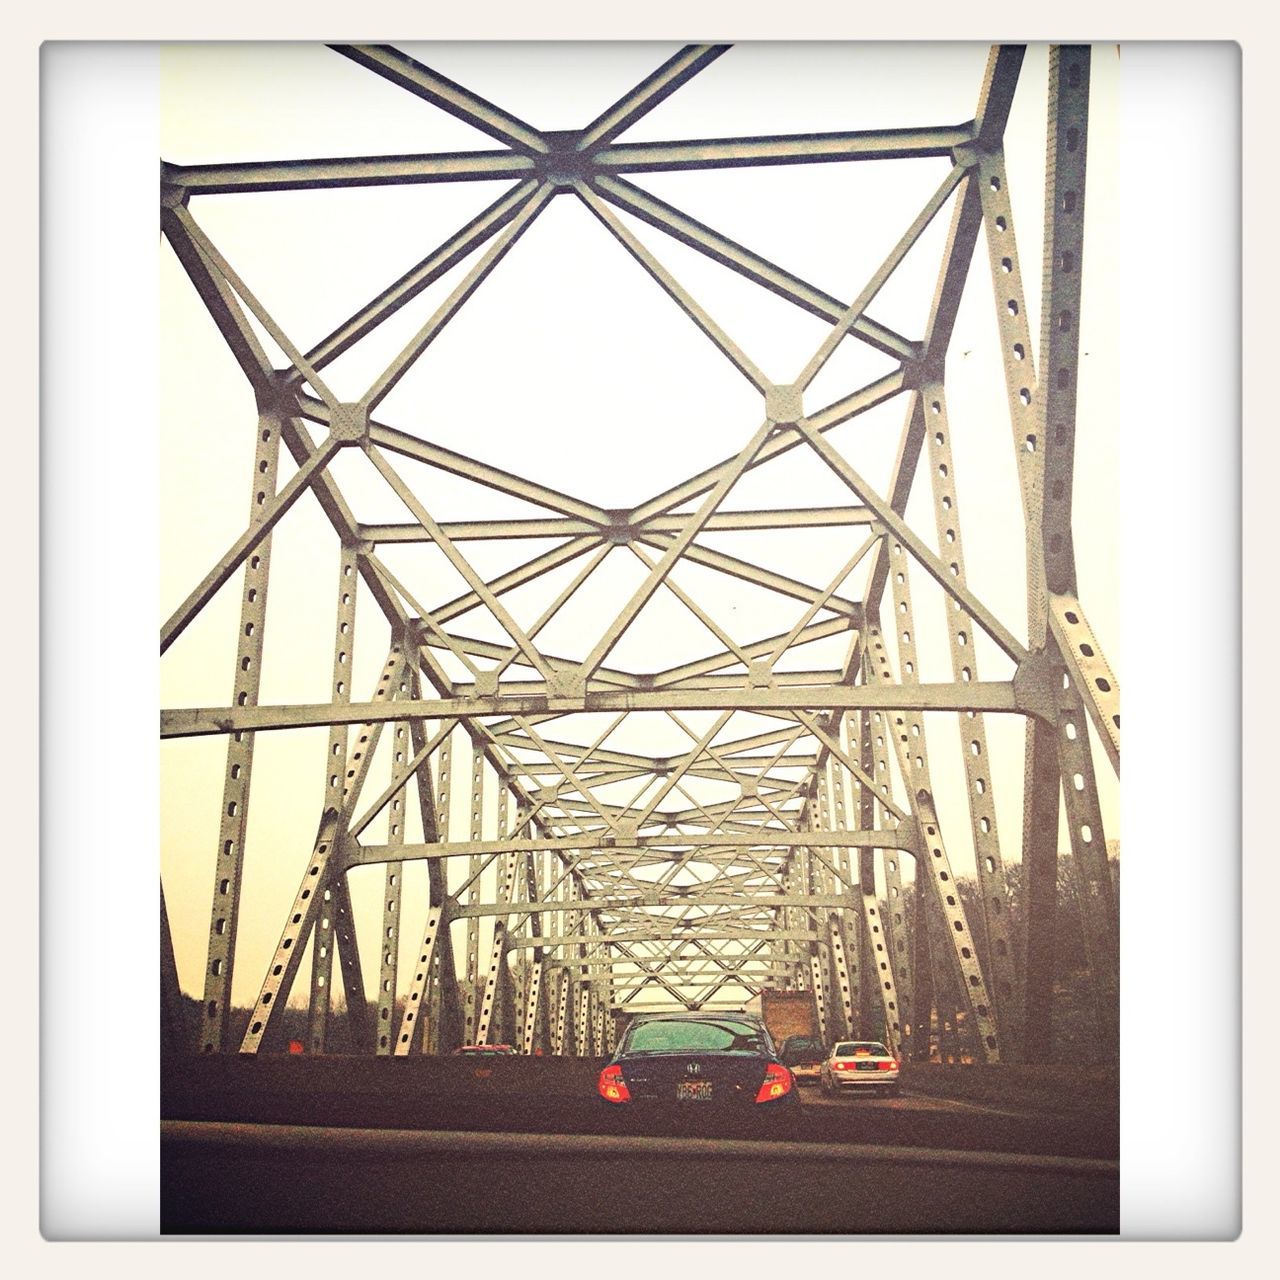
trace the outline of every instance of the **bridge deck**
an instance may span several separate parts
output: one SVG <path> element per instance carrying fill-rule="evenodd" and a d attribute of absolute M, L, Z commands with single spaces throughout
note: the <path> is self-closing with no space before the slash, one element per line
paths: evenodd
<path fill-rule="evenodd" d="M 194 1060 L 168 1078 L 164 1104 L 162 1229 L 177 1233 L 405 1232 L 410 1233 L 867 1233 L 872 1232 L 1107 1233 L 1119 1230 L 1118 1125 L 1114 1071 L 908 1066 L 899 1098 L 826 1098 L 811 1088 L 791 1113 L 727 1121 L 700 1114 L 668 1118 L 608 1110 L 592 1096 L 598 1061 L 588 1059 L 400 1060 L 212 1057 Z"/>

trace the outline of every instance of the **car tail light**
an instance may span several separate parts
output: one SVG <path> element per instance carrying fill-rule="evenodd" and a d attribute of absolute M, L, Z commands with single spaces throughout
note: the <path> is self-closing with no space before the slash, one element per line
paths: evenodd
<path fill-rule="evenodd" d="M 898 1068 L 898 1062 L 895 1060 L 885 1060 L 880 1062 L 877 1064 L 879 1070 L 889 1070 Z"/>
<path fill-rule="evenodd" d="M 789 1069 L 781 1064 L 769 1063 L 766 1068 L 766 1075 L 755 1099 L 756 1103 L 768 1102 L 789 1093 L 793 1085 L 793 1077 Z"/>
<path fill-rule="evenodd" d="M 598 1082 L 598 1091 L 601 1097 L 612 1103 L 626 1103 L 632 1100 L 627 1086 L 623 1080 L 621 1067 L 615 1064 L 606 1067 L 601 1071 Z"/>
<path fill-rule="evenodd" d="M 852 1069 L 850 1063 L 843 1061 L 835 1061 L 833 1064 L 833 1069 L 843 1071 Z"/>

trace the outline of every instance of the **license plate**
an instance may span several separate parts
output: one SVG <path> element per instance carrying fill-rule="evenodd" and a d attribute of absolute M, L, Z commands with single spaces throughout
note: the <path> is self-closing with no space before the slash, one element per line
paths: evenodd
<path fill-rule="evenodd" d="M 681 1082 L 676 1084 L 676 1100 L 680 1101 L 697 1102 L 711 1101 L 712 1092 L 712 1081 L 696 1081 L 694 1082 Z"/>
<path fill-rule="evenodd" d="M 878 1069 L 877 1064 L 873 1062 L 862 1062 L 855 1064 L 858 1071 L 873 1071 Z"/>

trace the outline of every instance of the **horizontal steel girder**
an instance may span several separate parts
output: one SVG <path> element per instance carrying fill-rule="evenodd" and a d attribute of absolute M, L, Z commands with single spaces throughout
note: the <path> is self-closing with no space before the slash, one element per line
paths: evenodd
<path fill-rule="evenodd" d="M 625 836 L 544 836 L 528 839 L 426 843 L 395 845 L 345 845 L 349 866 L 403 860 L 444 858 L 556 849 L 571 851 L 662 848 L 697 849 L 735 848 L 860 847 L 893 848 L 913 853 L 916 839 L 914 826 L 904 822 L 893 830 L 796 832 L 762 827 L 749 836 L 681 833 Z"/>
<path fill-rule="evenodd" d="M 487 904 L 457 907 L 452 916 L 456 919 L 471 916 L 508 915 L 515 916 L 546 912 L 625 911 L 643 907 L 718 906 L 767 910 L 789 906 L 834 909 L 853 909 L 860 901 L 857 895 L 813 894 L 808 895 L 758 891 L 753 895 L 722 893 L 683 894 L 675 890 L 668 890 L 660 893 L 640 894 L 634 897 L 593 897 L 566 905 L 552 901 Z"/>
<path fill-rule="evenodd" d="M 734 710 L 768 712 L 879 709 L 1040 713 L 1040 706 L 1021 702 L 1013 684 L 1005 682 L 975 682 L 965 685 L 923 684 L 910 687 L 843 686 L 808 690 L 784 689 L 633 691 L 605 691 L 574 695 L 405 700 L 395 703 L 318 704 L 166 710 L 161 712 L 161 737 L 167 738 L 319 726 L 341 723 L 373 723 L 415 718 L 440 719 L 553 713 L 684 710 Z"/>
<path fill-rule="evenodd" d="M 377 157 L 247 162 L 207 165 L 162 165 L 161 179 L 165 185 L 199 195 L 479 180 L 519 179 L 540 176 L 563 183 L 572 177 L 612 174 L 905 158 L 951 157 L 954 150 L 973 142 L 970 126 L 682 141 L 652 144 L 637 143 L 608 145 L 591 154 L 573 153 L 524 154 L 506 149 Z"/>
<path fill-rule="evenodd" d="M 574 537 L 595 534 L 603 534 L 621 538 L 640 534 L 678 533 L 688 521 L 688 517 L 677 515 L 659 516 L 635 526 L 630 523 L 624 514 L 605 524 L 562 518 L 442 522 L 440 527 L 454 541 L 526 538 Z M 800 508 L 714 513 L 704 525 L 705 532 L 716 532 L 857 526 L 877 526 L 875 513 L 861 506 L 830 506 L 814 508 Z M 359 526 L 360 537 L 377 544 L 431 542 L 429 534 L 419 524 L 369 524 Z"/>
<path fill-rule="evenodd" d="M 592 933 L 569 934 L 552 937 L 509 939 L 510 948 L 529 949 L 539 947 L 548 949 L 579 945 L 615 946 L 641 942 L 648 943 L 670 942 L 679 943 L 721 941 L 729 942 L 800 941 L 805 942 L 821 940 L 822 936 L 817 930 L 790 929 L 786 930 L 721 930 L 705 931 L 699 927 L 695 934 L 691 929 L 656 929 L 607 935 Z M 636 961 L 624 956 L 585 957 L 569 961 L 570 965 L 596 962 L 610 965 Z M 658 962 L 663 957 L 645 955 L 640 960 Z"/>

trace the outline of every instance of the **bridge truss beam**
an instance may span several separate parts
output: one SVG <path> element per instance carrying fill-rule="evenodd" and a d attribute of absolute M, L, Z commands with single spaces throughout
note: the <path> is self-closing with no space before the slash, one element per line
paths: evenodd
<path fill-rule="evenodd" d="M 339 1007 L 351 1051 L 399 1056 L 503 1039 L 525 1053 L 600 1055 L 613 1045 L 619 1011 L 734 1007 L 765 985 L 810 988 L 829 1035 L 878 1035 L 906 1054 L 1051 1059 L 1062 794 L 1101 1043 L 1117 1047 L 1118 919 L 1088 725 L 1119 772 L 1119 684 L 1081 602 L 1071 536 L 1091 51 L 1054 47 L 1050 59 L 1042 335 L 1033 351 L 1003 143 L 1024 56 L 1020 47 L 993 48 L 968 122 L 929 127 L 657 142 L 617 138 L 732 50 L 689 45 L 575 133 L 542 131 L 391 46 L 334 46 L 349 61 L 484 134 L 501 148 L 415 155 L 161 165 L 162 236 L 247 382 L 257 410 L 249 518 L 164 622 L 160 652 L 181 654 L 232 579 L 243 584 L 230 703 L 162 709 L 162 739 L 227 738 L 201 993 L 200 1051 L 255 1054 L 276 1045 L 298 973 L 309 986 L 307 1050 L 334 1051 Z M 563 198 L 678 310 L 759 401 L 729 456 L 626 508 L 579 496 L 387 422 L 399 386 L 508 262 L 529 251 L 530 231 Z M 496 199 L 308 349 L 294 341 L 214 241 L 205 198 L 481 181 L 508 183 Z M 937 164 L 934 189 L 851 301 L 842 301 L 646 189 L 647 174 L 751 168 L 903 162 Z M 1026 629 L 981 597 L 965 569 L 954 436 L 974 429 L 947 399 L 950 346 L 980 236 L 985 235 L 1004 373 L 1026 561 Z M 234 1027 L 236 955 L 244 962 L 250 790 L 256 744 L 327 730 L 319 826 L 298 843 L 299 887 L 268 908 L 280 925 L 242 1030 Z M 336 538 L 339 572 L 330 684 L 324 701 L 263 701 L 272 541 L 313 499 Z M 773 381 L 663 258 L 672 241 L 825 327 L 813 356 L 786 384 Z M 986 716 L 1025 723 L 1020 929 L 996 822 L 996 788 Z M 905 336 L 871 313 L 934 226 L 947 230 L 920 332 Z M 335 395 L 324 373 L 402 320 L 435 285 L 434 308 L 354 400 Z M 784 485 L 774 506 L 735 501 L 755 474 L 784 460 L 845 495 L 806 506 Z M 880 430 L 880 409 L 898 399 L 905 416 L 887 485 L 854 464 L 853 431 Z M 831 566 L 760 555 L 758 536 L 821 532 L 838 551 Z M 700 638 L 679 660 L 636 660 L 637 642 L 659 615 Z M 968 822 L 948 817 L 949 840 L 973 851 L 975 890 L 967 896 L 941 831 L 943 776 L 964 791 Z M 446 478 L 489 504 L 444 518 L 434 481 Z M 833 390 L 831 375 L 852 352 L 894 365 Z M 368 643 L 387 654 L 371 694 L 358 684 Z M 744 630 L 726 588 L 766 601 Z M 939 765 L 942 720 L 959 728 L 959 759 Z M 165 951 L 166 1010 L 176 1028 L 176 964 Z M 950 679 L 920 674 L 937 647 L 949 654 Z M 582 606 L 602 586 L 613 592 L 607 611 Z M 175 904 L 161 892 L 166 946 Z"/>

